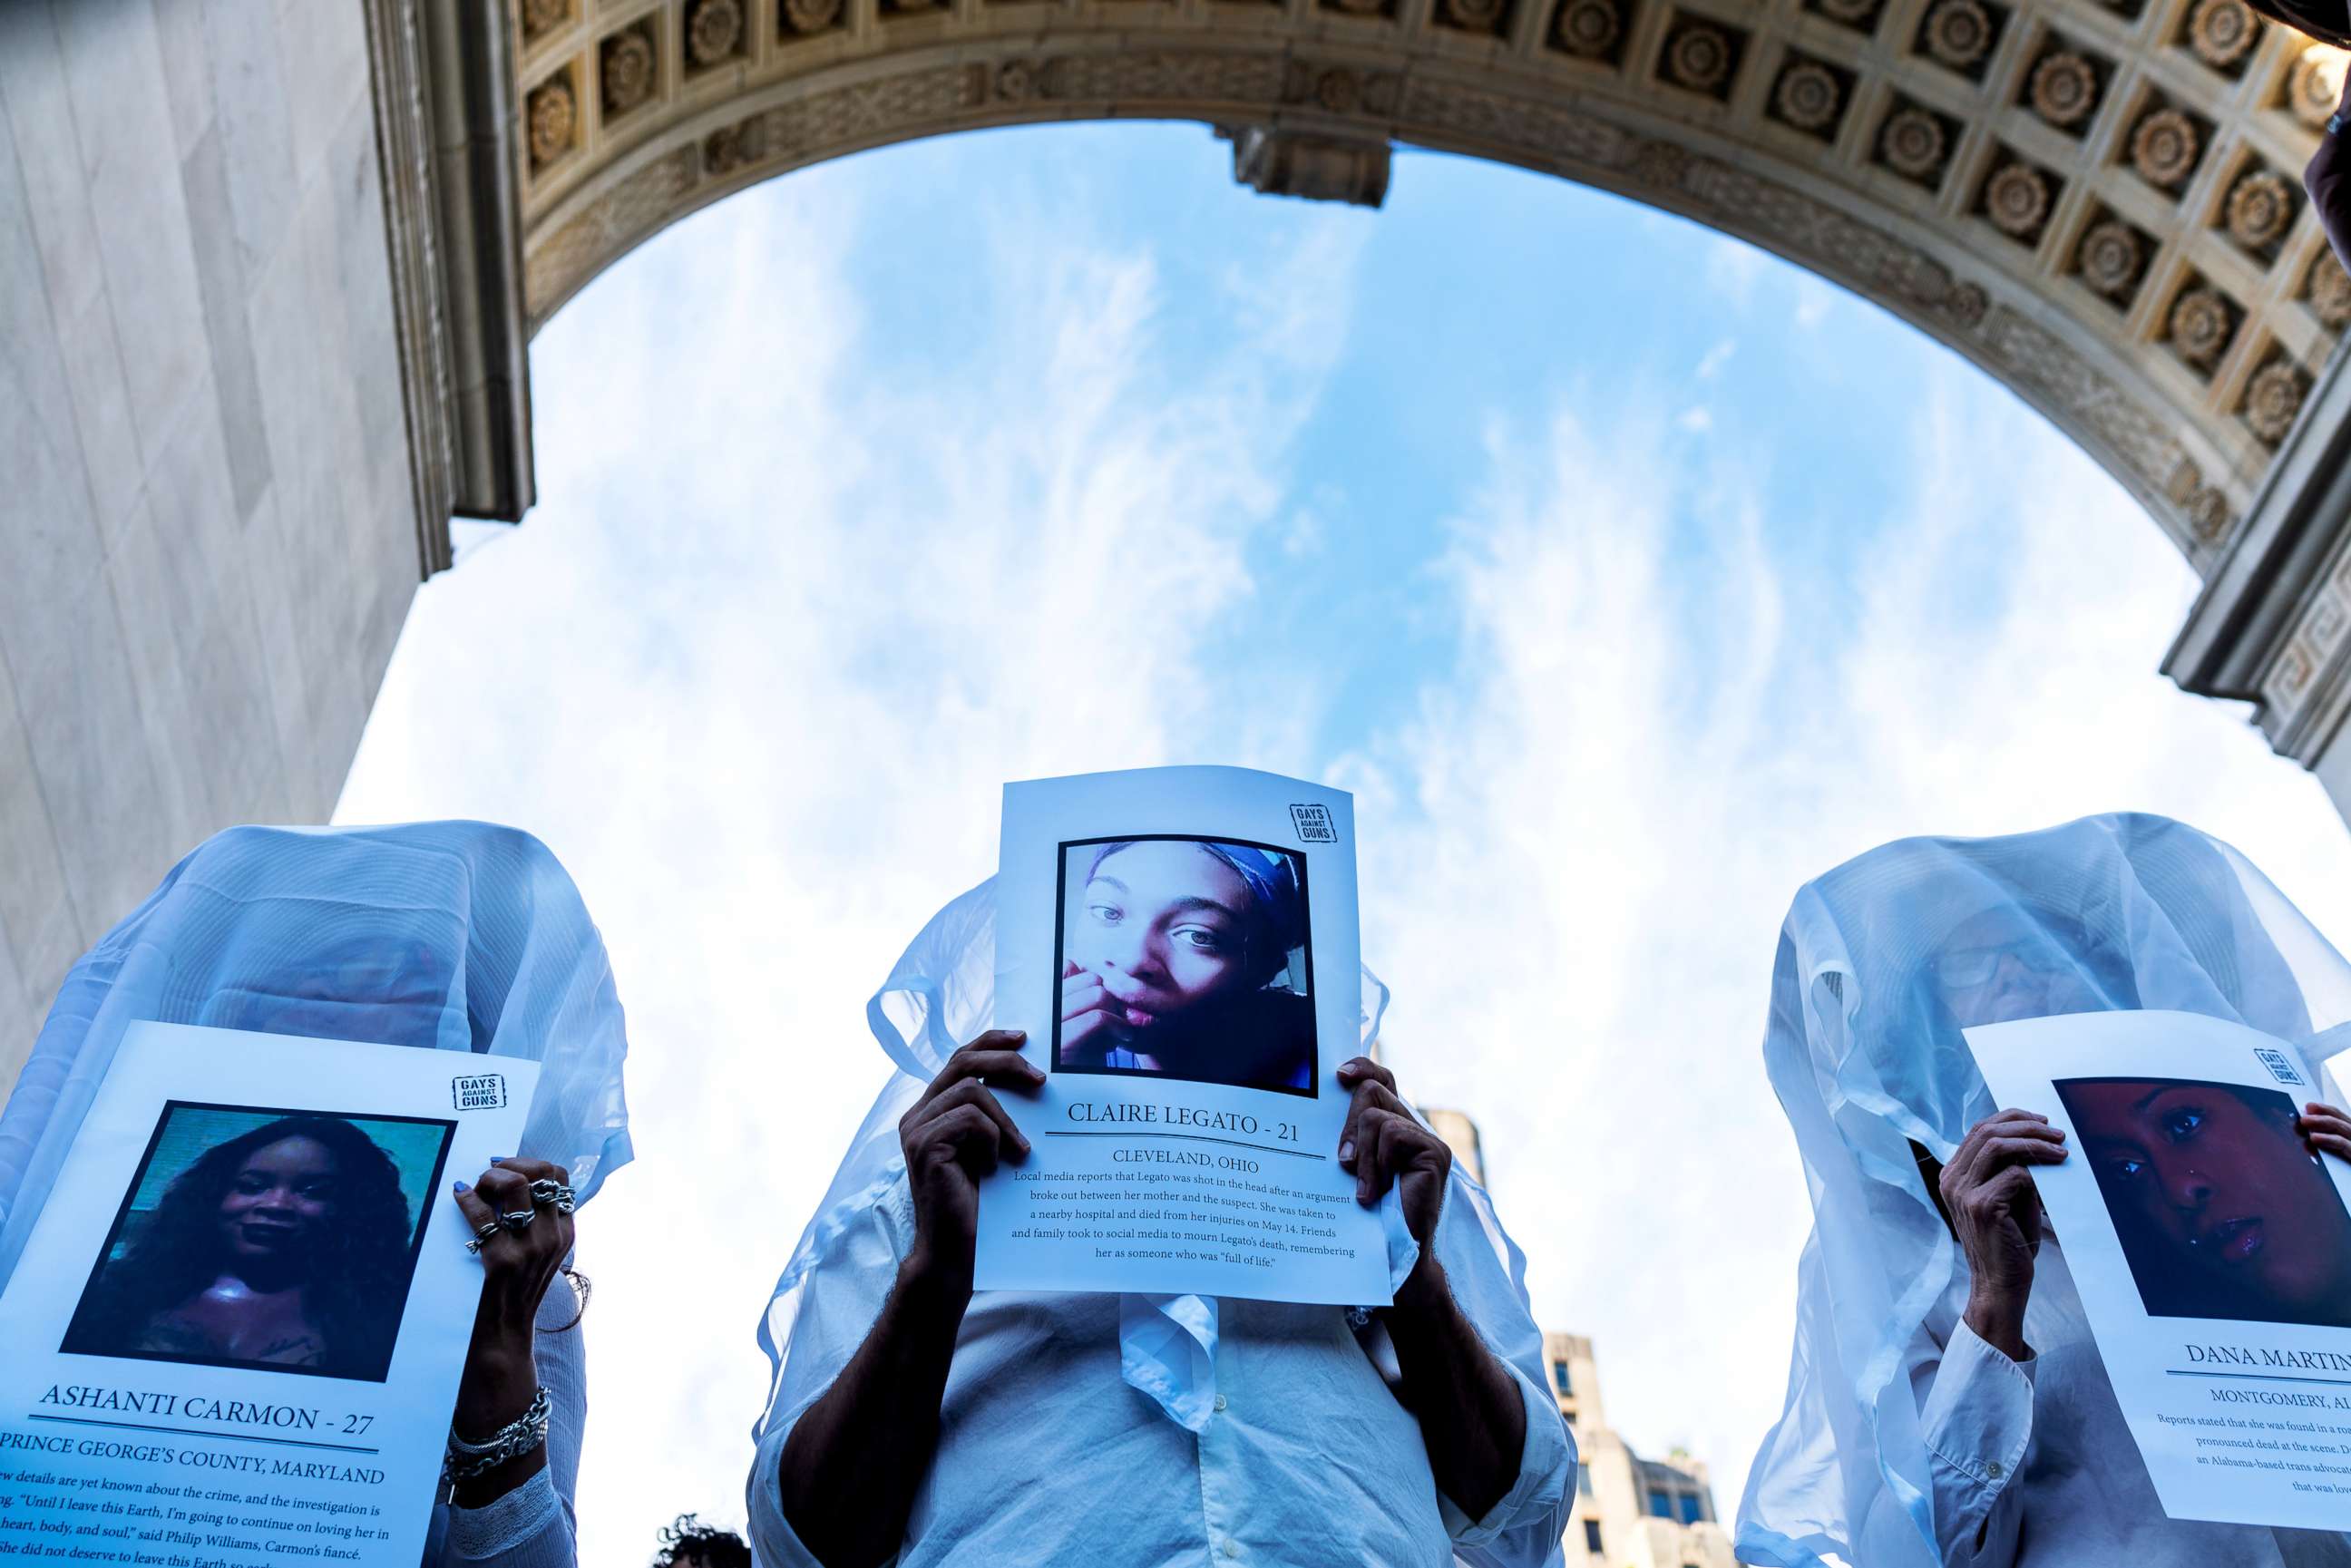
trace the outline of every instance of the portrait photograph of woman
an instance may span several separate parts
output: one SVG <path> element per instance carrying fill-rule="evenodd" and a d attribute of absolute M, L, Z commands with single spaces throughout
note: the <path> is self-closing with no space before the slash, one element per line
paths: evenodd
<path fill-rule="evenodd" d="M 64 1353 L 253 1368 L 381 1382 L 386 1377 L 423 1236 L 428 1197 L 437 1184 L 454 1124 L 428 1119 L 354 1117 L 173 1102 L 166 1106 L 60 1346 Z"/>
<path fill-rule="evenodd" d="M 1055 1065 L 1060 1071 L 1144 1074 L 1307 1095 L 1315 1093 L 1316 1038 L 1305 866 L 1301 856 L 1270 846 L 1186 837 L 1147 836 L 1062 843 Z"/>
<path fill-rule="evenodd" d="M 2054 1082 L 2114 1223 L 2145 1310 L 2149 1315 L 2351 1327 L 2351 1218 L 2329 1175 L 2297 1127 L 2299 1107 L 2287 1094 L 2261 1087 L 2178 1079 L 2079 1078 Z"/>

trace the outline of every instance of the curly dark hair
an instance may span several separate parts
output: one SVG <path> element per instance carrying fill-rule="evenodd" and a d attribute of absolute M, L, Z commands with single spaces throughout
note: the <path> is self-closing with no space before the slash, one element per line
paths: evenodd
<path fill-rule="evenodd" d="M 323 1359 L 309 1370 L 337 1376 L 381 1380 L 388 1371 L 410 1272 L 413 1219 L 394 1161 L 364 1132 L 347 1119 L 297 1114 L 268 1123 L 210 1148 L 171 1181 L 146 1223 L 120 1257 L 107 1263 L 76 1311 L 61 1349 L 67 1353 L 116 1355 L 156 1354 L 134 1350 L 156 1318 L 207 1288 L 222 1271 L 216 1226 L 221 1204 L 250 1156 L 260 1148 L 297 1136 L 318 1142 L 334 1156 L 339 1181 L 333 1199 L 333 1219 L 309 1257 L 303 1304 L 324 1343 Z"/>
<path fill-rule="evenodd" d="M 662 1528 L 658 1534 L 664 1548 L 653 1558 L 653 1568 L 751 1568 L 752 1560 L 748 1545 L 737 1533 L 700 1523 L 696 1512 L 680 1514 L 674 1524 Z"/>

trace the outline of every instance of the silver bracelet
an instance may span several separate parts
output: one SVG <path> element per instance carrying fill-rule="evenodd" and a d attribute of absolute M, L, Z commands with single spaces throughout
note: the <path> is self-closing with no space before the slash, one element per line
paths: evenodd
<path fill-rule="evenodd" d="M 479 1443 L 460 1437 L 453 1427 L 449 1434 L 443 1469 L 444 1479 L 455 1482 L 470 1479 L 542 1446 L 547 1438 L 551 1415 L 551 1402 L 548 1392 L 542 1385 L 526 1413 Z"/>

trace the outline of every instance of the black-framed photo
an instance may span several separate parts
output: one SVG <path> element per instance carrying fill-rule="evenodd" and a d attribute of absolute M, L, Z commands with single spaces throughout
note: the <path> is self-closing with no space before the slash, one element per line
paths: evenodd
<path fill-rule="evenodd" d="M 2115 1230 L 2141 1303 L 2148 1316 L 2351 1327 L 2351 1217 L 2332 1178 L 2298 1130 L 2299 1103 L 2283 1091 L 2252 1083 L 2181 1078 L 2101 1076 L 2053 1079 Z"/>
<path fill-rule="evenodd" d="M 427 1212 L 445 1165 L 455 1121 L 359 1113 L 346 1114 L 172 1100 L 165 1103 L 59 1346 L 60 1352 L 382 1382 L 387 1375 L 423 1243 Z"/>
<path fill-rule="evenodd" d="M 1305 856 L 1276 845 L 1207 837 L 1148 834 L 1064 841 L 1061 844 L 1052 1070 L 1061 1072 L 1144 1075 L 1315 1096 L 1317 1037 L 1308 881 Z"/>

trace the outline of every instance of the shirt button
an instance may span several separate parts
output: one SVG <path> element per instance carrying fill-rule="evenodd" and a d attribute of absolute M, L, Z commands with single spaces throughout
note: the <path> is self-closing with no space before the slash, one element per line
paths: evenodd
<path fill-rule="evenodd" d="M 1987 1466 L 1987 1475 L 1993 1479 L 2000 1479 L 2004 1472 L 2004 1466 L 1999 1461 L 1995 1459 L 1989 1462 Z"/>
<path fill-rule="evenodd" d="M 1221 1550 L 1224 1556 L 1228 1559 L 1237 1558 L 1240 1553 L 1240 1547 L 1237 1541 L 1228 1537 L 1224 1541 Z"/>
<path fill-rule="evenodd" d="M 1215 1396 L 1213 1403 L 1213 1410 L 1220 1414 L 1227 1410 L 1228 1403 L 1227 1396 L 1221 1394 Z"/>

